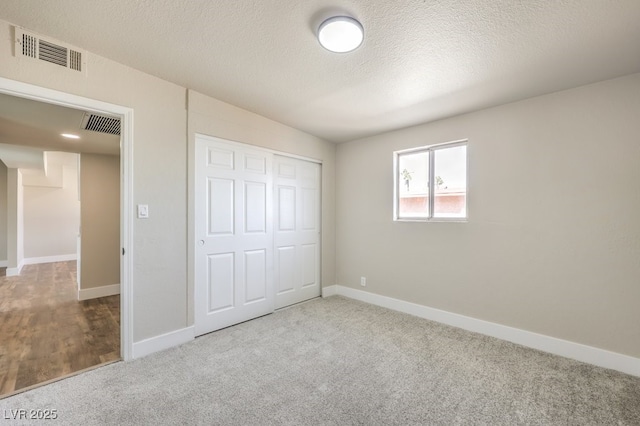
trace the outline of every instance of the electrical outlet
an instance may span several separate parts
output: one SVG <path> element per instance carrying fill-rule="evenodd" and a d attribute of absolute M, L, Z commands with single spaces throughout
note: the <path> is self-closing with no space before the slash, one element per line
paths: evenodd
<path fill-rule="evenodd" d="M 360 285 L 364 287 L 365 285 L 366 287 L 366 277 L 361 277 L 360 280 Z"/>

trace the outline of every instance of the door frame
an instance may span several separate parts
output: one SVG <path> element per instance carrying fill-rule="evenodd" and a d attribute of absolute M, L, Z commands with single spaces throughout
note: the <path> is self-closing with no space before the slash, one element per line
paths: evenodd
<path fill-rule="evenodd" d="M 126 361 L 133 359 L 133 291 L 132 285 L 133 247 L 132 229 L 133 216 L 128 213 L 132 211 L 133 200 L 133 109 L 131 108 L 105 102 L 0 77 L 0 93 L 51 104 L 94 112 L 121 116 L 120 169 L 120 241 L 123 252 L 120 263 L 120 316 L 121 326 L 120 335 L 122 359 Z"/>
<path fill-rule="evenodd" d="M 195 301 L 196 271 L 196 257 L 198 236 L 196 235 L 195 188 L 197 158 L 196 157 L 196 145 L 198 137 L 204 138 L 213 141 L 218 141 L 261 150 L 269 153 L 275 155 L 312 162 L 320 165 L 319 195 L 320 203 L 318 207 L 320 214 L 319 221 L 320 243 L 320 255 L 319 274 L 321 294 L 322 296 L 322 248 L 323 244 L 322 237 L 322 210 L 323 202 L 322 191 L 323 161 L 318 159 L 272 149 L 262 146 L 231 139 L 219 136 L 212 135 L 197 131 L 188 131 L 189 135 L 188 142 L 188 231 L 187 235 L 188 281 L 188 317 L 189 323 L 195 327 L 196 315 Z"/>

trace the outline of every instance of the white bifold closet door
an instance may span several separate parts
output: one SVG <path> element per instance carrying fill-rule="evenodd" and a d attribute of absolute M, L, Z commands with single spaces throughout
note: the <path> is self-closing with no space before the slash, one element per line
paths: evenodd
<path fill-rule="evenodd" d="M 245 146 L 203 136 L 196 136 L 195 226 L 196 235 L 195 262 L 196 266 L 194 294 L 195 298 L 195 332 L 199 335 L 273 312 L 274 308 L 274 298 L 272 265 L 273 243 L 272 218 L 272 154 Z"/>
<path fill-rule="evenodd" d="M 195 333 L 200 335 L 270 313 L 275 309 L 320 295 L 320 237 L 319 233 L 320 213 L 320 165 L 306 161 L 277 156 L 267 150 L 207 136 L 196 135 L 194 200 L 195 214 L 195 281 L 194 285 Z M 278 180 L 274 186 L 274 174 Z"/>
<path fill-rule="evenodd" d="M 288 157 L 276 156 L 274 163 L 275 198 L 274 231 L 275 251 L 274 255 L 275 267 L 276 309 L 319 296 L 321 291 L 320 280 L 320 164 Z"/>

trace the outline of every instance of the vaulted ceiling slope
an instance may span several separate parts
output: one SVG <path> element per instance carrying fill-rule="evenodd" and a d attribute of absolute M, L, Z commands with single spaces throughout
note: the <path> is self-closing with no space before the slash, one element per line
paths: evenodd
<path fill-rule="evenodd" d="M 640 0 L 475 0 L 471 1 L 437 0 L 394 1 L 384 0 L 284 0 L 184 1 L 166 0 L 142 1 L 120 0 L 1 0 L 0 15 L 2 19 L 71 44 L 332 141 L 341 142 L 508 102 L 640 71 Z M 332 54 L 319 45 L 314 34 L 321 21 L 334 13 L 355 16 L 365 27 L 365 41 L 359 49 L 349 54 Z"/>

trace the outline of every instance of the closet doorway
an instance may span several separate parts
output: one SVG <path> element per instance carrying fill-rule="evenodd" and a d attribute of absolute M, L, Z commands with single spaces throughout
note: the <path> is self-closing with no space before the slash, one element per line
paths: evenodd
<path fill-rule="evenodd" d="M 291 157 L 260 148 L 203 135 L 196 135 L 195 165 L 195 334 L 200 335 L 270 313 L 279 308 L 320 296 L 320 223 L 321 199 L 320 194 L 321 164 L 312 161 Z"/>

